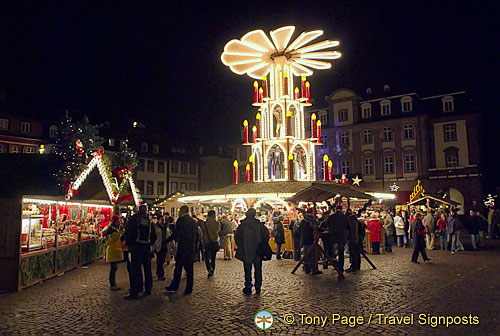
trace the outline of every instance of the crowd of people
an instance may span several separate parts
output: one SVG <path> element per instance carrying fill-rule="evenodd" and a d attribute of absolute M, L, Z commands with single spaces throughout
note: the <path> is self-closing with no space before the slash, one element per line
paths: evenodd
<path fill-rule="evenodd" d="M 126 260 L 130 289 L 124 299 L 131 300 L 137 299 L 139 295 L 150 296 L 153 287 L 152 258 L 156 258 L 156 276 L 159 281 L 166 281 L 164 265 L 175 261 L 172 282 L 165 288 L 169 292 L 176 292 L 179 288 L 181 273 L 185 270 L 187 278 L 184 294 L 189 296 L 193 292 L 194 262 L 205 261 L 208 279 L 215 274 L 217 252 L 224 246 L 224 260 L 231 260 L 233 256 L 233 239 L 237 246 L 235 257 L 243 262 L 245 278 L 243 293 L 250 296 L 253 287 L 258 295 L 262 286 L 262 261 L 270 259 L 269 237 L 273 236 L 276 246 L 275 255 L 278 260 L 282 258 L 282 247 L 285 242 L 284 217 L 279 211 L 270 212 L 268 226 L 259 219 L 254 208 L 249 209 L 239 225 L 235 219 L 228 215 L 219 216 L 212 210 L 208 211 L 206 218 L 200 214 L 190 214 L 188 206 L 181 206 L 177 220 L 167 213 L 149 213 L 146 205 L 141 205 L 138 212 L 127 220 L 115 215 L 103 232 L 106 245 L 106 261 L 110 264 L 109 283 L 111 290 L 121 290 L 116 281 L 116 273 L 121 262 Z M 428 209 L 425 213 L 416 210 L 392 212 L 360 211 L 356 212 L 337 204 L 322 211 L 313 206 L 298 209 L 290 214 L 287 226 L 292 235 L 293 251 L 289 251 L 296 262 L 304 256 L 303 267 L 305 273 L 320 274 L 318 264 L 322 262 L 325 269 L 332 259 L 338 272 L 356 272 L 360 270 L 361 256 L 366 249 L 365 237 L 368 233 L 371 252 L 378 255 L 382 247 L 386 253 L 392 253 L 394 243 L 401 248 L 414 247 L 410 262 L 417 263 L 420 254 L 424 261 L 429 261 L 426 250 L 440 249 L 454 254 L 464 249 L 459 237 L 466 229 L 469 234 L 473 251 L 482 248 L 485 238 L 495 238 L 500 236 L 500 212 L 491 208 L 486 219 L 480 211 L 470 210 L 469 216 L 459 216 L 456 209 L 435 211 Z M 348 251 L 350 263 L 348 268 L 344 270 L 344 254 Z M 320 241 L 327 258 L 322 258 L 320 249 L 314 240 Z"/>

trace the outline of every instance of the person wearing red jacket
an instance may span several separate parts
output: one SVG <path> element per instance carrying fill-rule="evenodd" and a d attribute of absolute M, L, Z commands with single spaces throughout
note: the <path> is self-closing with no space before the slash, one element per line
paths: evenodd
<path fill-rule="evenodd" d="M 446 229 L 446 215 L 443 211 L 443 214 L 442 212 L 440 218 L 437 222 L 437 224 L 440 240 L 440 246 L 442 251 L 448 250 L 448 239 Z"/>
<path fill-rule="evenodd" d="M 369 219 L 366 223 L 367 229 L 369 230 L 370 234 L 370 240 L 372 248 L 373 253 L 376 254 L 380 254 L 380 245 L 381 237 L 382 223 L 378 218 L 375 212 L 371 216 L 370 221 Z"/>

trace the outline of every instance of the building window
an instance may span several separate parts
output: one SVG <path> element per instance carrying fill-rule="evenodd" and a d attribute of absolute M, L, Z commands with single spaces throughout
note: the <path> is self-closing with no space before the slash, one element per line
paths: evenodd
<path fill-rule="evenodd" d="M 184 192 L 187 191 L 187 183 L 183 182 L 181 182 L 180 185 L 180 190 Z"/>
<path fill-rule="evenodd" d="M 388 156 L 384 157 L 384 173 L 388 173 L 390 174 L 394 173 L 394 157 L 392 156 Z"/>
<path fill-rule="evenodd" d="M 365 119 L 370 118 L 372 115 L 371 104 L 370 104 L 367 103 L 362 105 L 362 118 Z"/>
<path fill-rule="evenodd" d="M 25 147 L 25 153 L 27 153 L 31 154 L 35 153 L 35 148 L 33 147 Z"/>
<path fill-rule="evenodd" d="M 196 164 L 194 163 L 190 163 L 190 175 L 196 175 Z"/>
<path fill-rule="evenodd" d="M 446 156 L 446 167 L 457 167 L 458 165 L 458 156 L 454 154 L 449 154 L 447 155 Z"/>
<path fill-rule="evenodd" d="M 185 162 L 181 162 L 181 173 L 183 174 L 187 174 L 187 163 Z"/>
<path fill-rule="evenodd" d="M 372 158 L 365 158 L 364 160 L 364 164 L 363 166 L 364 170 L 364 174 L 369 175 L 373 175 L 374 173 L 374 163 Z"/>
<path fill-rule="evenodd" d="M 0 119 L 0 130 L 8 130 L 9 124 L 9 120 L 7 119 Z"/>
<path fill-rule="evenodd" d="M 342 146 L 343 145 L 348 146 L 350 142 L 350 139 L 349 132 L 341 132 L 340 137 L 340 141 Z"/>
<path fill-rule="evenodd" d="M 137 180 L 137 187 L 138 187 L 141 194 L 144 194 L 144 180 Z"/>
<path fill-rule="evenodd" d="M 31 123 L 29 122 L 21 122 L 21 133 L 28 134 L 31 132 Z"/>
<path fill-rule="evenodd" d="M 179 168 L 178 167 L 178 161 L 172 161 L 171 166 L 172 164 L 172 173 L 178 173 Z"/>
<path fill-rule="evenodd" d="M 402 113 L 403 112 L 411 112 L 412 110 L 412 101 L 411 97 L 403 97 L 401 100 Z"/>
<path fill-rule="evenodd" d="M 165 165 L 163 161 L 158 161 L 158 173 L 164 173 L 165 171 Z"/>
<path fill-rule="evenodd" d="M 49 137 L 52 138 L 56 138 L 57 136 L 57 126 L 53 125 L 51 127 L 50 125 L 49 132 Z"/>
<path fill-rule="evenodd" d="M 348 119 L 348 109 L 341 109 L 338 111 L 339 115 L 339 121 L 342 122 L 347 121 Z"/>
<path fill-rule="evenodd" d="M 322 147 L 328 147 L 327 135 L 326 137 L 326 135 L 322 135 L 321 138 L 321 143 Z"/>
<path fill-rule="evenodd" d="M 146 193 L 149 195 L 153 195 L 154 191 L 154 181 L 147 181 L 146 189 Z"/>
<path fill-rule="evenodd" d="M 146 143 L 141 143 L 141 152 L 146 153 L 148 152 L 148 144 Z"/>
<path fill-rule="evenodd" d="M 449 125 L 445 125 L 444 128 L 444 140 L 445 142 L 456 141 L 457 139 L 456 129 L 456 125 L 455 124 L 451 124 Z"/>
<path fill-rule="evenodd" d="M 349 174 L 350 172 L 350 162 L 348 161 L 342 161 L 341 164 L 341 170 L 343 174 Z"/>
<path fill-rule="evenodd" d="M 412 124 L 407 124 L 403 126 L 403 137 L 405 140 L 410 139 L 414 139 L 414 129 Z"/>
<path fill-rule="evenodd" d="M 147 171 L 150 172 L 154 172 L 154 160 L 147 160 Z"/>
<path fill-rule="evenodd" d="M 389 100 L 385 100 L 380 103 L 381 109 L 381 114 L 382 116 L 386 116 L 391 114 L 391 104 Z"/>
<path fill-rule="evenodd" d="M 5 144 L 0 144 L 0 153 L 7 153 L 7 145 Z"/>
<path fill-rule="evenodd" d="M 196 185 L 195 183 L 190 183 L 189 187 L 190 191 L 195 191 L 197 190 Z"/>
<path fill-rule="evenodd" d="M 372 135 L 372 131 L 370 130 L 364 130 L 363 133 L 363 144 L 371 144 L 373 141 Z"/>
<path fill-rule="evenodd" d="M 115 145 L 115 139 L 111 138 L 110 139 L 109 137 L 108 142 L 109 147 L 114 147 Z"/>
<path fill-rule="evenodd" d="M 154 143 L 152 147 L 153 151 L 153 154 L 159 154 L 159 145 L 155 144 Z"/>
<path fill-rule="evenodd" d="M 138 168 L 139 171 L 144 171 L 145 169 L 145 160 L 143 159 L 139 159 L 139 163 Z"/>
<path fill-rule="evenodd" d="M 320 114 L 320 119 L 322 126 L 326 126 L 327 124 L 327 122 L 328 118 L 326 113 L 322 114 Z"/>
<path fill-rule="evenodd" d="M 454 101 L 453 97 L 449 96 L 445 96 L 447 97 L 443 97 L 442 101 L 443 105 L 443 111 L 445 112 L 449 112 L 454 111 Z"/>
<path fill-rule="evenodd" d="M 413 155 L 405 155 L 405 172 L 415 172 L 415 156 Z"/>
<path fill-rule="evenodd" d="M 178 187 L 178 183 L 176 182 L 171 182 L 171 192 L 173 193 L 177 191 Z"/>
<path fill-rule="evenodd" d="M 383 130 L 383 139 L 386 143 L 387 142 L 393 141 L 393 135 L 392 128 L 390 127 L 384 127 Z"/>
<path fill-rule="evenodd" d="M 13 145 L 12 148 L 12 153 L 21 153 L 21 146 L 17 145 Z"/>
<path fill-rule="evenodd" d="M 159 195 L 163 195 L 164 193 L 164 183 L 163 181 L 159 181 L 157 187 L 157 194 Z"/>

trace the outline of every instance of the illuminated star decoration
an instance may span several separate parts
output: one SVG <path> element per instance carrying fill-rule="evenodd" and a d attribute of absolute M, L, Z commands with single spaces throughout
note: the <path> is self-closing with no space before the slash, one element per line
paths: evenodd
<path fill-rule="evenodd" d="M 352 178 L 353 182 L 352 184 L 355 185 L 359 186 L 359 183 L 363 180 L 359 178 L 357 174 L 355 178 Z"/>
<path fill-rule="evenodd" d="M 221 58 L 224 65 L 229 66 L 232 71 L 240 75 L 246 74 L 255 79 L 262 79 L 263 76 L 268 74 L 276 57 L 284 56 L 293 74 L 297 76 L 310 76 L 314 73 L 310 68 L 321 70 L 331 68 L 331 64 L 322 60 L 332 60 L 340 57 L 341 53 L 337 51 L 318 51 L 335 47 L 339 45 L 339 41 L 333 41 L 327 40 L 306 46 L 310 42 L 323 34 L 323 30 L 316 30 L 302 33 L 291 43 L 289 43 L 296 27 L 293 26 L 285 26 L 270 32 L 271 41 L 263 30 L 255 30 L 248 33 L 239 40 L 234 39 L 228 42 L 225 46 Z"/>
<path fill-rule="evenodd" d="M 336 177 L 333 181 L 336 183 L 339 183 L 339 179 L 337 178 Z"/>
<path fill-rule="evenodd" d="M 394 184 L 390 186 L 390 190 L 393 192 L 394 192 L 398 191 L 399 187 L 400 186 L 397 186 L 394 182 Z"/>

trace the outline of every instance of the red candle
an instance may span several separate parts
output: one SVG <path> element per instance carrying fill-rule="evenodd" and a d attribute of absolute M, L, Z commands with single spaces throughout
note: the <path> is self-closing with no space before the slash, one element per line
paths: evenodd
<path fill-rule="evenodd" d="M 247 164 L 246 167 L 246 182 L 250 182 L 250 164 Z"/>
<path fill-rule="evenodd" d="M 327 181 L 328 179 L 328 163 L 329 159 L 327 154 L 325 154 L 323 158 L 324 162 L 324 181 Z"/>
<path fill-rule="evenodd" d="M 321 122 L 319 119 L 317 122 L 317 133 L 318 143 L 321 143 Z"/>
<path fill-rule="evenodd" d="M 249 158 L 250 172 L 250 182 L 253 182 L 254 181 L 253 170 L 253 156 L 252 154 Z"/>
<path fill-rule="evenodd" d="M 294 172 L 293 159 L 294 157 L 292 153 L 290 153 L 288 157 L 289 176 L 289 180 L 294 180 Z"/>
<path fill-rule="evenodd" d="M 298 100 L 300 98 L 299 95 L 299 89 L 297 86 L 295 89 L 295 98 L 294 96 L 295 100 Z"/>
<path fill-rule="evenodd" d="M 315 138 L 316 136 L 315 137 L 316 123 L 316 116 L 314 112 L 311 117 L 311 138 Z"/>
<path fill-rule="evenodd" d="M 259 103 L 263 103 L 263 89 L 261 88 L 259 88 Z"/>
<path fill-rule="evenodd" d="M 261 138 L 261 128 L 260 121 L 261 117 L 260 113 L 257 113 L 256 118 L 257 135 L 258 138 Z"/>
<path fill-rule="evenodd" d="M 331 160 L 329 160 L 328 163 L 328 171 L 329 181 L 333 181 L 333 164 Z"/>
<path fill-rule="evenodd" d="M 254 125 L 252 129 L 253 133 L 253 143 L 256 143 L 257 133 L 257 127 L 255 126 Z"/>
<path fill-rule="evenodd" d="M 238 162 L 236 159 L 233 163 L 234 169 L 234 184 L 238 184 Z"/>
<path fill-rule="evenodd" d="M 284 81 L 283 79 L 284 87 L 284 95 L 288 95 L 288 72 L 285 71 L 284 74 Z"/>
<path fill-rule="evenodd" d="M 286 136 L 291 136 L 291 111 L 288 110 L 286 113 Z"/>
<path fill-rule="evenodd" d="M 310 103 L 310 83 L 307 81 L 305 84 L 306 89 L 306 93 L 307 103 Z"/>
<path fill-rule="evenodd" d="M 244 142 L 247 143 L 248 143 L 248 121 L 246 120 L 245 119 L 243 123 L 244 129 Z"/>
<path fill-rule="evenodd" d="M 303 75 L 301 78 L 301 84 L 302 98 L 305 98 L 306 96 L 305 86 L 306 80 L 306 76 Z"/>
<path fill-rule="evenodd" d="M 263 90 L 264 98 L 268 98 L 268 93 L 267 82 L 267 78 L 265 74 L 262 79 L 262 86 Z"/>
<path fill-rule="evenodd" d="M 257 81 L 254 81 L 254 85 L 253 83 L 254 89 L 254 103 L 258 103 L 258 85 Z"/>

